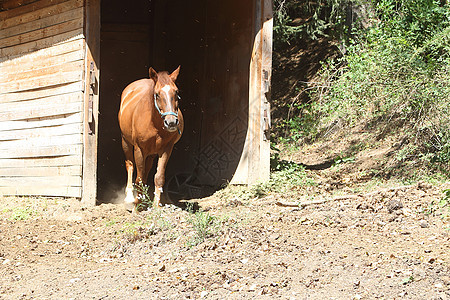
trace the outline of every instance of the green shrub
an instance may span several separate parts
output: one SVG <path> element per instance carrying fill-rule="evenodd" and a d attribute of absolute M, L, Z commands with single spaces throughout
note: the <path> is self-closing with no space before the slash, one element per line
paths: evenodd
<path fill-rule="evenodd" d="M 386 128 L 394 129 L 394 122 L 405 128 L 410 128 L 407 133 L 409 141 L 417 146 L 414 155 L 429 158 L 434 162 L 448 163 L 450 159 L 450 137 L 449 133 L 450 123 L 450 64 L 450 5 L 446 2 L 431 0 L 381 0 L 373 2 L 380 22 L 368 29 L 357 32 L 344 57 L 327 63 L 321 73 L 320 92 L 317 88 L 312 98 L 317 102 L 316 109 L 313 113 L 323 127 L 338 123 L 350 125 L 365 120 L 381 121 L 386 124 Z M 328 86 L 324 93 L 323 86 Z"/>
<path fill-rule="evenodd" d="M 348 14 L 348 10 L 353 1 L 358 3 L 362 1 L 340 0 L 322 0 L 310 1 L 288 0 L 274 0 L 273 4 L 274 18 L 274 43 L 276 48 L 283 45 L 297 42 L 302 39 L 309 39 L 314 40 L 323 37 L 343 37 L 349 28 L 346 24 Z"/>

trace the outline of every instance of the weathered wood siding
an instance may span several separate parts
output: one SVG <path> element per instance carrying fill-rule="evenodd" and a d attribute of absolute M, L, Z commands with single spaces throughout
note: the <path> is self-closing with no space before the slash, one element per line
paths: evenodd
<path fill-rule="evenodd" d="M 82 179 L 83 121 L 85 54 L 85 45 L 83 32 L 84 20 L 84 0 L 56 0 L 22 1 L 20 6 L 14 1 L 2 1 L 0 16 L 0 195 L 36 195 L 81 197 Z"/>

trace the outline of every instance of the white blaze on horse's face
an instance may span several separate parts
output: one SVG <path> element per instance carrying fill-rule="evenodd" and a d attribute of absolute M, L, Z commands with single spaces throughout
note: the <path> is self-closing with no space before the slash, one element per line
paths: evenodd
<path fill-rule="evenodd" d="M 161 89 L 166 95 L 167 99 L 170 99 L 169 92 L 171 89 L 170 85 L 166 85 Z"/>
<path fill-rule="evenodd" d="M 164 126 L 166 130 L 170 132 L 174 132 L 178 130 L 178 119 L 177 90 L 174 85 L 165 84 L 160 90 L 157 97 L 160 101 L 159 102 L 161 103 L 156 105 L 160 105 L 160 113 L 164 121 Z"/>

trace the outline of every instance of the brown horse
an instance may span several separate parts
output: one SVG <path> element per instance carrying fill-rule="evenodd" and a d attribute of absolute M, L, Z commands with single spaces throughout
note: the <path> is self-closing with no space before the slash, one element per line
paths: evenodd
<path fill-rule="evenodd" d="M 126 191 L 125 206 L 130 210 L 136 211 L 140 199 L 139 194 L 134 198 L 133 189 L 133 172 L 135 164 L 137 170 L 136 183 L 146 183 L 149 172 L 153 164 L 154 157 L 158 156 L 157 170 L 154 178 L 155 192 L 153 205 L 158 208 L 165 181 L 165 170 L 174 145 L 181 137 L 184 126 L 183 116 L 178 106 L 178 89 L 175 83 L 180 70 L 180 66 L 169 75 L 167 71 L 158 73 L 150 66 L 149 73 L 150 79 L 142 79 L 129 84 L 122 93 L 121 102 L 118 118 L 122 136 L 122 145 L 125 156 L 125 163 L 128 176 Z"/>

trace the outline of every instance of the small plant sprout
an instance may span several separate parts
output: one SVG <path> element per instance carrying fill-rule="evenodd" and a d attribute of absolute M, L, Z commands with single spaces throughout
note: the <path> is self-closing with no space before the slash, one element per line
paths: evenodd
<path fill-rule="evenodd" d="M 139 204 L 137 208 L 138 210 L 142 210 L 146 208 L 152 207 L 153 201 L 153 196 L 150 191 L 150 187 L 142 182 L 140 182 L 134 185 L 135 192 L 139 195 L 138 196 Z"/>
<path fill-rule="evenodd" d="M 192 238 L 188 240 L 186 244 L 190 248 L 202 243 L 207 239 L 214 236 L 219 232 L 222 222 L 215 216 L 211 215 L 207 212 L 201 211 L 197 211 L 190 216 L 187 221 L 193 226 L 194 234 Z"/>

